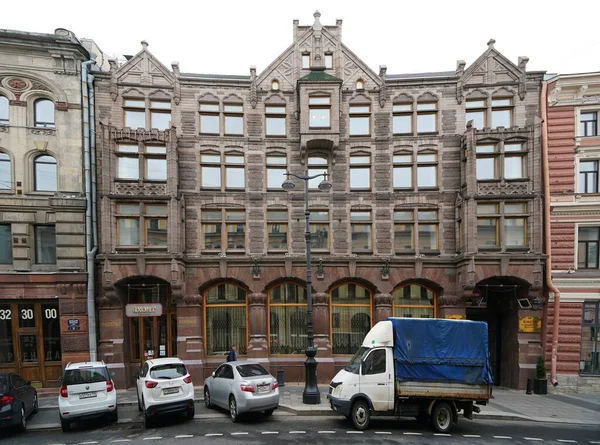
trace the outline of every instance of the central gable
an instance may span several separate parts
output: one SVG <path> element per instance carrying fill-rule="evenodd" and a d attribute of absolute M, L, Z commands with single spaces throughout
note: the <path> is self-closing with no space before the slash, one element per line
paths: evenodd
<path fill-rule="evenodd" d="M 148 43 L 142 40 L 142 50 L 117 69 L 114 75 L 119 84 L 135 84 L 153 86 L 169 86 L 175 84 L 175 79 L 172 73 L 148 51 Z"/>

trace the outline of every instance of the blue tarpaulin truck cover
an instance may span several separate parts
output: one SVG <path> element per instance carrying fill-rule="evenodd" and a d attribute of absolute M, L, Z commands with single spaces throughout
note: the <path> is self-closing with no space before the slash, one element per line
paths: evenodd
<path fill-rule="evenodd" d="M 488 331 L 487 324 L 483 322 L 439 319 L 390 318 L 393 327 L 394 345 L 393 350 L 395 366 L 396 379 L 404 381 L 451 382 L 471 384 L 492 384 L 488 345 Z"/>

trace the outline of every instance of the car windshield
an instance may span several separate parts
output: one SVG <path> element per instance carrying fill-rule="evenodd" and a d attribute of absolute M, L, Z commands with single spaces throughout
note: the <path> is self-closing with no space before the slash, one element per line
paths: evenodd
<path fill-rule="evenodd" d="M 259 364 L 246 364 L 244 365 L 240 365 L 236 366 L 236 368 L 241 377 L 245 378 L 252 377 L 268 375 L 270 374 Z"/>
<path fill-rule="evenodd" d="M 65 386 L 71 385 L 84 384 L 103 382 L 110 380 L 107 368 L 105 367 L 93 367 L 89 368 L 85 368 L 66 370 L 62 383 Z"/>
<path fill-rule="evenodd" d="M 4 393 L 8 392 L 8 379 L 5 377 L 0 377 L 0 394 L 4 394 Z"/>
<path fill-rule="evenodd" d="M 185 376 L 187 372 L 185 365 L 180 363 L 175 363 L 171 364 L 167 364 L 154 366 L 150 371 L 150 377 L 156 379 L 170 379 L 179 378 Z"/>
<path fill-rule="evenodd" d="M 361 361 L 363 357 L 369 348 L 361 347 L 356 353 L 344 369 L 346 371 L 354 374 L 358 374 L 359 372 Z"/>

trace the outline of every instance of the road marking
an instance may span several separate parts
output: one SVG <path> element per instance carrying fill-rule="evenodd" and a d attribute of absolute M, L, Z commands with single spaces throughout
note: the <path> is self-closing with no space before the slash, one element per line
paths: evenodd
<path fill-rule="evenodd" d="M 323 430 L 322 431 L 318 431 L 318 434 L 334 434 L 335 432 L 336 431 Z"/>
<path fill-rule="evenodd" d="M 468 438 L 479 438 L 482 436 L 478 435 L 472 435 L 467 434 L 463 435 L 463 437 Z"/>
<path fill-rule="evenodd" d="M 600 444 L 600 441 L 590 441 L 591 444 Z"/>
<path fill-rule="evenodd" d="M 162 436 L 158 437 L 146 437 L 142 439 L 144 440 L 158 440 L 162 439 Z"/>
<path fill-rule="evenodd" d="M 405 432 L 402 434 L 407 435 L 421 435 L 424 433 L 414 432 Z"/>
<path fill-rule="evenodd" d="M 434 433 L 434 436 L 440 436 L 447 437 L 451 437 L 451 434 L 443 433 Z"/>
<path fill-rule="evenodd" d="M 263 431 L 262 434 L 265 435 L 273 434 L 277 434 L 280 432 L 274 431 Z"/>
<path fill-rule="evenodd" d="M 393 434 L 391 432 L 383 431 L 376 431 L 375 434 L 389 435 Z"/>
<path fill-rule="evenodd" d="M 85 442 L 81 442 L 77 444 L 79 445 L 88 445 L 97 444 L 100 442 L 98 441 L 87 441 Z"/>
<path fill-rule="evenodd" d="M 132 440 L 130 439 L 115 439 L 117 440 L 112 440 L 111 443 L 118 443 L 125 442 L 129 442 Z"/>
<path fill-rule="evenodd" d="M 303 431 L 290 431 L 289 434 L 304 434 L 307 432 Z"/>
<path fill-rule="evenodd" d="M 183 438 L 192 438 L 195 436 L 191 435 L 176 435 L 175 437 L 176 439 Z"/>
<path fill-rule="evenodd" d="M 543 441 L 543 439 L 541 438 L 528 437 L 524 437 L 524 440 L 537 441 Z"/>
<path fill-rule="evenodd" d="M 246 432 L 235 432 L 231 433 L 231 435 L 247 435 L 250 433 Z"/>
<path fill-rule="evenodd" d="M 363 432 L 361 431 L 346 431 L 347 434 L 363 434 Z"/>
<path fill-rule="evenodd" d="M 512 437 L 508 436 L 493 436 L 494 438 L 499 439 L 512 439 Z"/>
<path fill-rule="evenodd" d="M 204 435 L 206 436 L 204 437 L 212 437 L 219 436 L 223 436 L 223 433 L 209 433 Z"/>
<path fill-rule="evenodd" d="M 558 442 L 565 443 L 577 443 L 577 441 L 575 440 L 569 440 L 561 439 L 557 439 Z"/>

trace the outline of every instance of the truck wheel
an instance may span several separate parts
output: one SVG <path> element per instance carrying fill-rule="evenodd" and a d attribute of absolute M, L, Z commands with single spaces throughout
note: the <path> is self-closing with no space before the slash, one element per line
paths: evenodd
<path fill-rule="evenodd" d="M 448 403 L 444 402 L 440 402 L 435 405 L 431 415 L 431 420 L 432 426 L 435 431 L 439 433 L 448 433 L 450 430 L 452 425 L 453 411 L 451 407 Z"/>
<path fill-rule="evenodd" d="M 364 400 L 357 400 L 352 406 L 351 412 L 351 416 L 354 427 L 358 430 L 365 430 L 369 427 L 370 421 L 370 409 L 368 403 Z"/>

